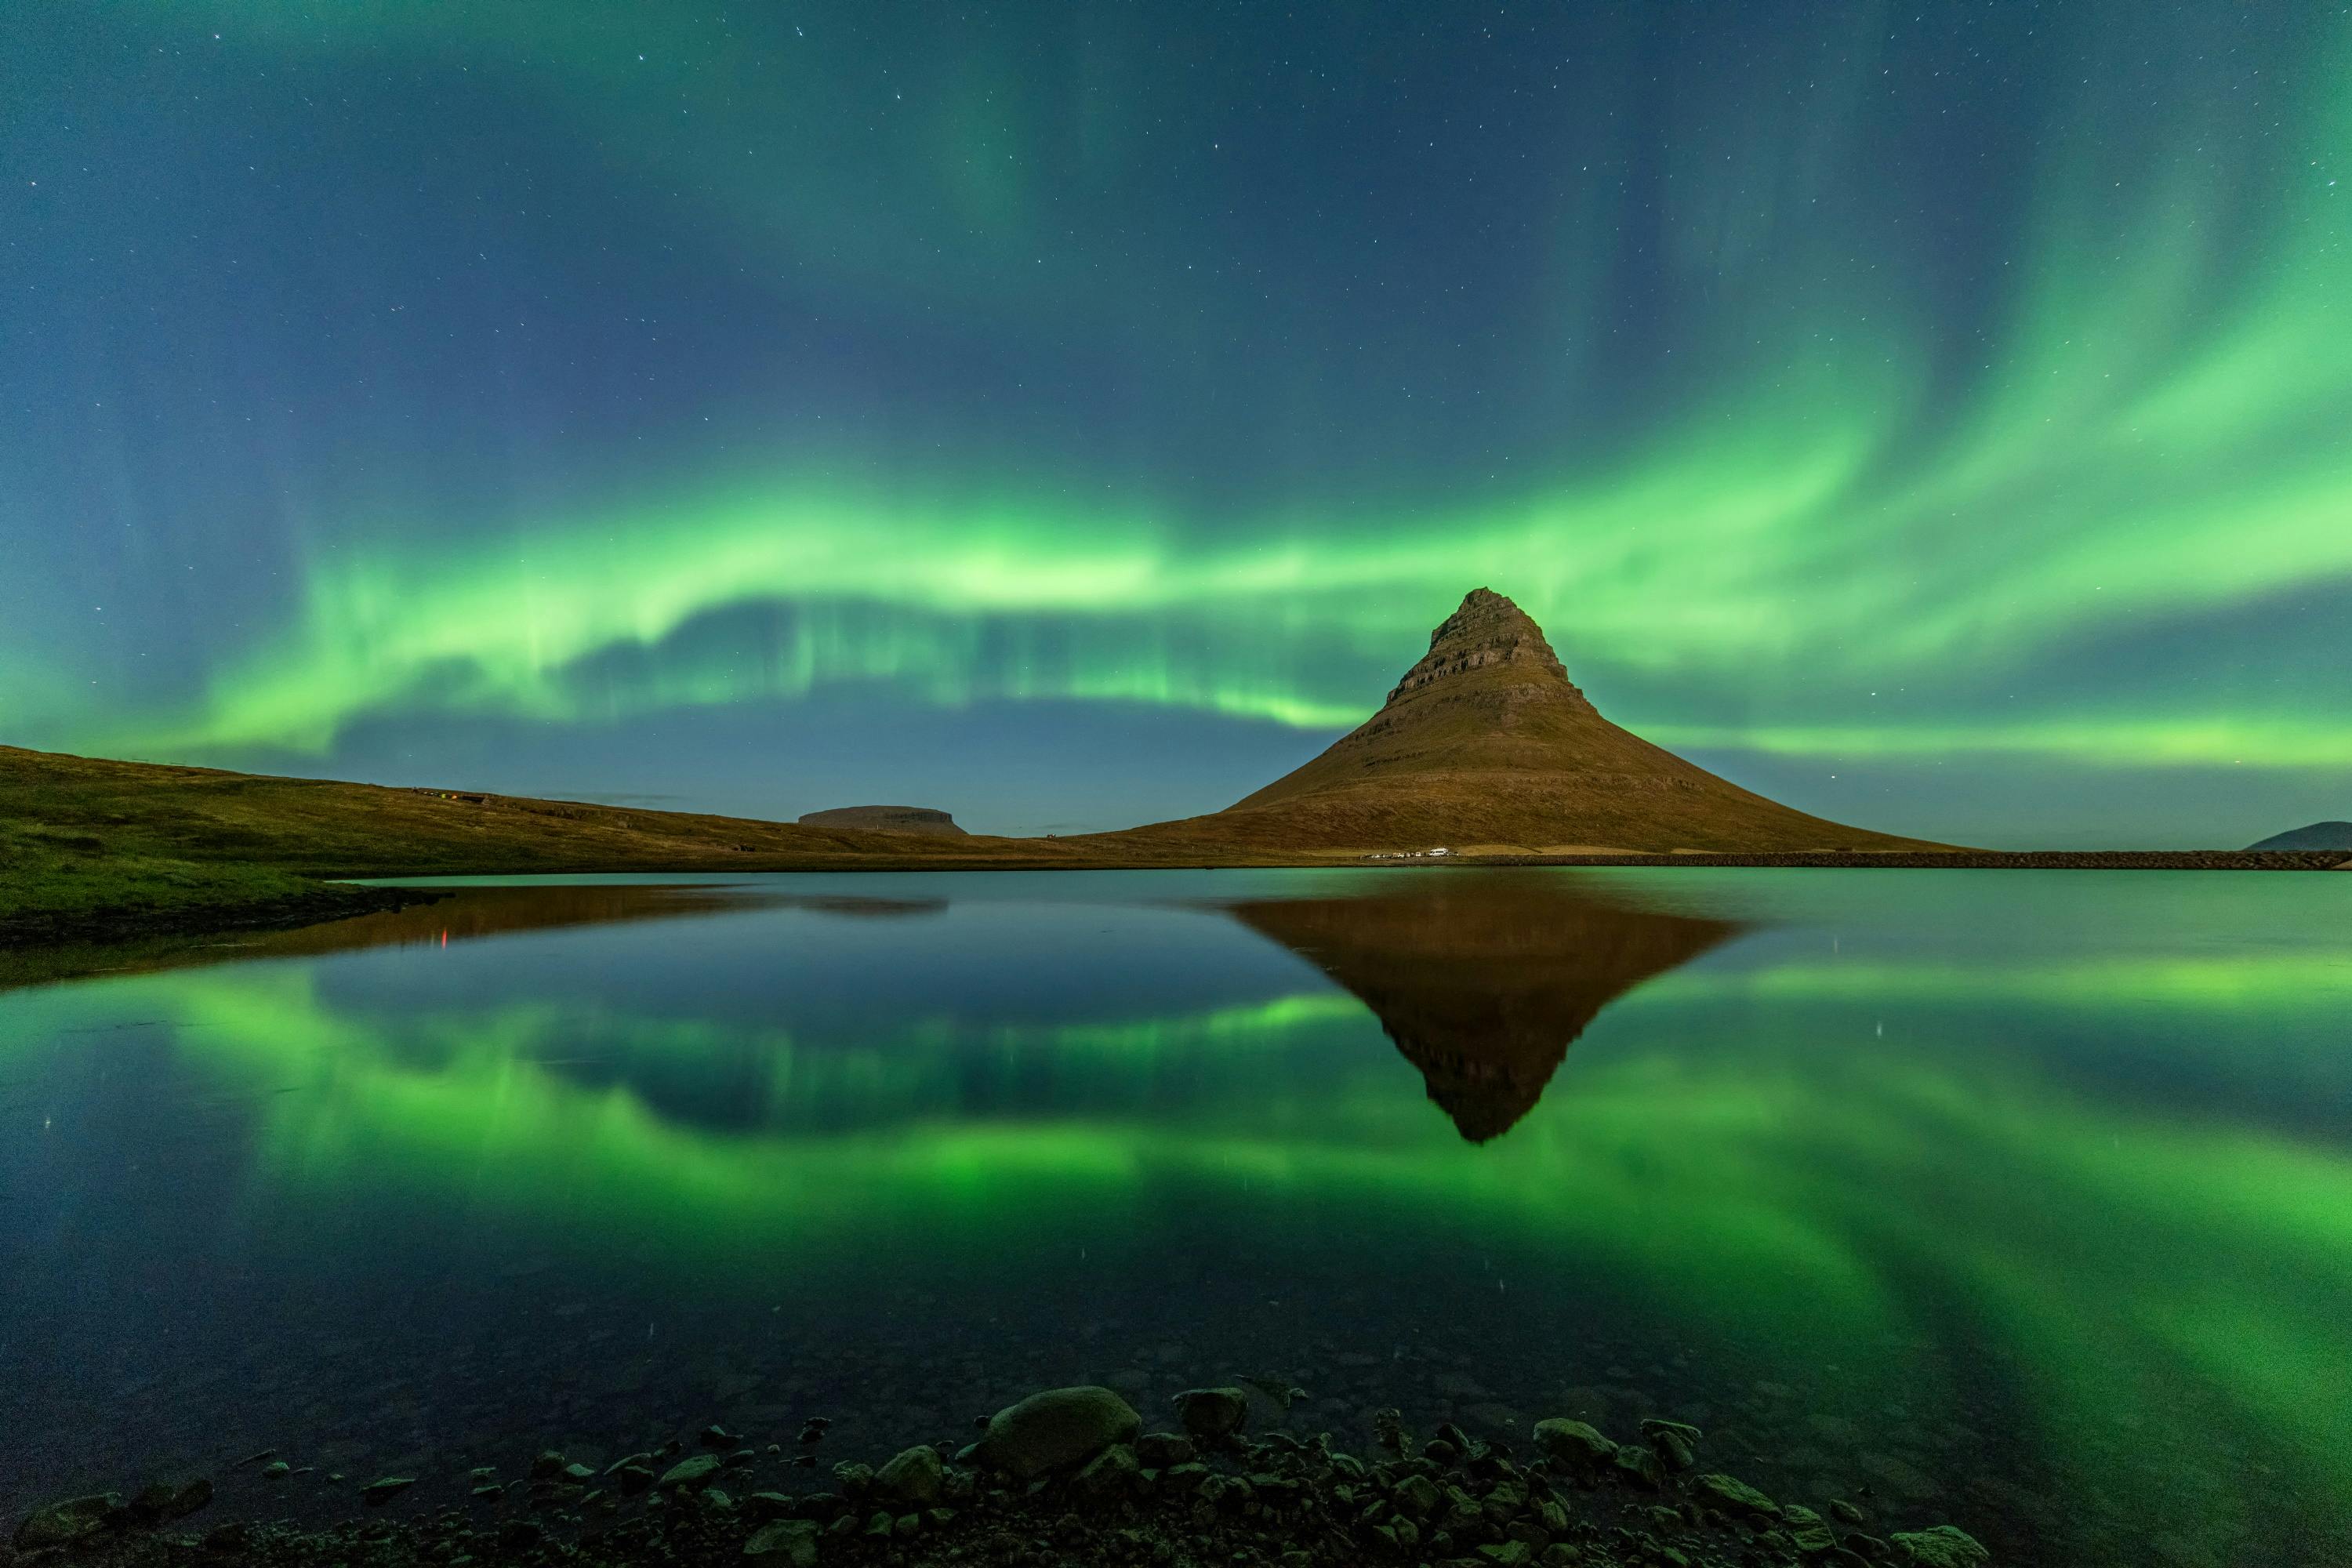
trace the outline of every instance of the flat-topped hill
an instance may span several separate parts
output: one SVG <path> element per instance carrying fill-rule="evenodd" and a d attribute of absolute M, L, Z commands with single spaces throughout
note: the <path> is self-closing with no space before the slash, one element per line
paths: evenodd
<path fill-rule="evenodd" d="M 863 805 L 825 809 L 802 815 L 796 821 L 803 826 L 874 832 L 960 837 L 969 837 L 947 811 L 925 807 L 899 805 Z"/>

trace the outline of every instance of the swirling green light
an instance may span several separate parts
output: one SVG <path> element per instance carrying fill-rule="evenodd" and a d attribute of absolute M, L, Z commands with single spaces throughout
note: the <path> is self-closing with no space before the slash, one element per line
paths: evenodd
<path fill-rule="evenodd" d="M 1061 698 L 1164 705 L 1328 729 L 1360 717 L 1462 590 L 1485 582 L 1520 597 L 1579 668 L 1638 677 L 1652 696 L 1617 717 L 1670 743 L 1854 758 L 2025 757 L 2068 766 L 2340 768 L 2348 755 L 2318 677 L 2291 654 L 2260 645 L 2258 679 L 2189 689 L 2141 678 L 2120 644 L 2352 580 L 2352 302 L 2346 294 L 2352 24 L 2318 18 L 2310 51 L 2261 99 L 2191 94 L 2161 123 L 2096 72 L 2049 95 L 2056 120 L 2136 126 L 2133 138 L 2051 137 L 1975 337 L 1956 340 L 1911 277 L 1920 263 L 1746 208 L 1746 180 L 1782 174 L 1814 199 L 1869 163 L 1852 123 L 1814 148 L 1802 177 L 1758 153 L 1727 174 L 1680 163 L 1664 266 L 1693 272 L 1747 266 L 1684 326 L 1710 373 L 1659 409 L 1630 445 L 1600 452 L 1571 438 L 1522 459 L 1519 484 L 1465 500 L 1391 473 L 1315 494 L 1202 510 L 1116 464 L 1046 448 L 995 455 L 983 468 L 861 435 L 820 459 L 679 469 L 610 506 L 540 515 L 518 530 L 445 514 L 319 520 L 286 620 L 205 673 L 199 696 L 138 714 L 67 710 L 61 739 L 146 754 L 268 746 L 323 750 L 352 725 L 383 714 L 501 714 L 588 722 L 875 681 L 930 703 Z M 682 180 L 727 254 L 816 269 L 843 298 L 986 307 L 1019 331 L 1066 316 L 1157 354 L 1180 333 L 1121 316 L 1119 291 L 1082 242 L 1040 282 L 1039 108 L 1002 89 L 1016 73 L 981 48 L 921 117 L 879 127 L 891 199 L 861 186 L 853 159 L 796 159 L 772 175 L 751 153 L 828 133 L 827 83 L 798 55 L 787 104 L 726 97 L 716 133 L 680 125 L 670 94 L 647 88 L 627 10 L 373 6 L 340 32 L 268 9 L 276 46 L 311 58 L 351 47 L 477 50 L 592 124 L 620 176 Z M 2108 688 L 2093 698 L 2036 693 L 2085 646 L 2107 647 Z M 1608 258 L 1571 229 L 1555 272 L 1562 289 L 1597 288 Z M 1087 98 L 1090 146 L 1116 168 L 1119 108 Z M 1895 686 L 1906 705 L 1855 721 L 1856 692 Z M 926 233 L 954 218 L 971 229 L 950 266 Z M 1610 196 L 1579 185 L 1564 210 L 1605 214 Z M 666 69 L 723 70 L 724 47 L 709 56 Z"/>

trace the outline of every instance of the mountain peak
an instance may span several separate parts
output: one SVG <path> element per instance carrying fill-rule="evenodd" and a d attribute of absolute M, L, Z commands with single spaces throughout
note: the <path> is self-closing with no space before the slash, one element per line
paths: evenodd
<path fill-rule="evenodd" d="M 1509 598 L 1484 587 L 1472 591 L 1432 635 L 1429 647 L 1373 715 L 1319 755 L 1216 815 L 1146 831 L 1300 850 L 1389 851 L 1440 846 L 1507 847 L 1547 853 L 1591 849 L 1759 851 L 1912 847 L 1914 843 L 1813 817 L 1744 790 L 1609 722 L 1571 682 L 1540 628 Z"/>
<path fill-rule="evenodd" d="M 2326 850 L 2352 849 L 2352 822 L 2328 821 L 2313 824 L 2304 827 L 2271 837 L 2249 847 L 2253 851 L 2288 850 Z"/>
<path fill-rule="evenodd" d="M 1408 694 L 1451 677 L 1496 665 L 1523 665 L 1530 675 L 1546 674 L 1558 679 L 1570 693 L 1580 696 L 1540 628 L 1514 601 L 1484 586 L 1466 594 L 1459 607 L 1432 632 L 1429 649 L 1388 695 L 1391 705 Z"/>

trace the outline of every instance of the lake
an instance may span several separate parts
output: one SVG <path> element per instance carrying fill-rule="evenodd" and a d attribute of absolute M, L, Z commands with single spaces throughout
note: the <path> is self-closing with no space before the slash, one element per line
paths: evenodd
<path fill-rule="evenodd" d="M 0 1507 L 194 1470 L 223 1479 L 225 1504 L 302 1515 L 352 1511 L 325 1471 L 415 1473 L 460 1497 L 466 1468 L 558 1447 L 594 1461 L 718 1419 L 765 1444 L 827 1416 L 826 1462 L 941 1439 L 1035 1387 L 1102 1381 L 1161 1425 L 1177 1389 L 1247 1375 L 1297 1389 L 1289 1424 L 1367 1452 L 1374 1410 L 1523 1441 L 1533 1419 L 1579 1415 L 1620 1438 L 1654 1413 L 1704 1426 L 1703 1459 L 1788 1500 L 1858 1500 L 1882 1532 L 1948 1520 L 2016 1563 L 2352 1563 L 2352 877 L 2285 873 L 1421 869 L 565 879 L 465 888 L 441 904 L 229 945 L 125 955 L 123 972 L 0 992 Z M 267 1447 L 320 1474 L 238 1489 L 235 1461 Z"/>

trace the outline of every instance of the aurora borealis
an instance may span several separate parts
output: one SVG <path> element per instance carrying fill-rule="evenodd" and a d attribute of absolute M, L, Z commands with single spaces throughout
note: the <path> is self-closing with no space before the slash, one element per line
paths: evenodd
<path fill-rule="evenodd" d="M 651 794 L 761 816 L 903 797 L 999 832 L 1107 826 L 1217 807 L 1301 760 L 1372 708 L 1465 589 L 1486 583 L 1520 600 L 1611 718 L 1791 805 L 1882 829 L 1996 845 L 2232 845 L 2351 808 L 2352 11 L 2343 5 L 1543 7 L 700 7 L 589 0 L 472 5 L 104 3 L 13 8 L 0 32 L 0 742 L 141 757 L 554 794 Z"/>

